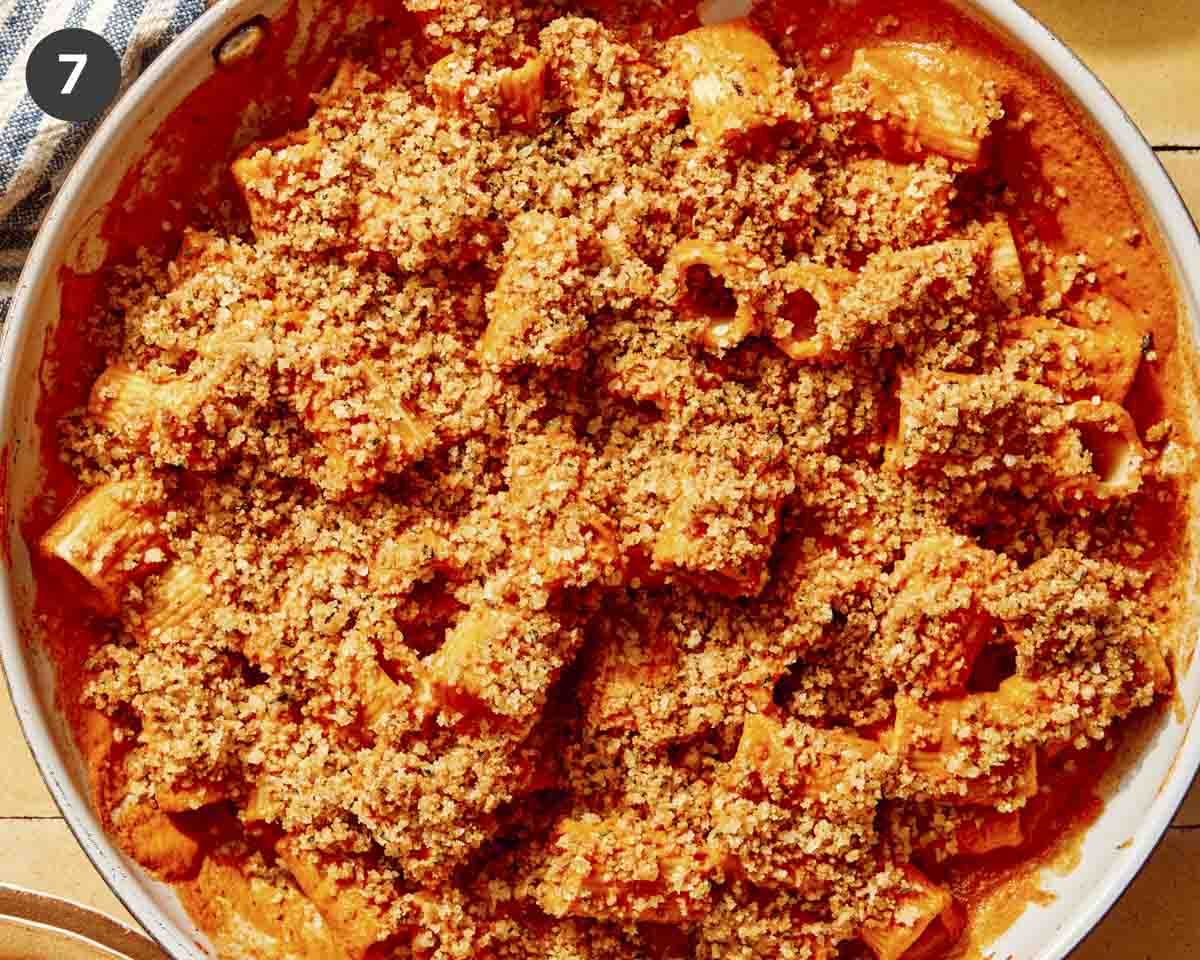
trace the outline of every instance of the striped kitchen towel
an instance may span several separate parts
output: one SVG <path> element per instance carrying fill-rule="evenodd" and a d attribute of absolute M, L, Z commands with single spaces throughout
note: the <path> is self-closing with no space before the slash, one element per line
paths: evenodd
<path fill-rule="evenodd" d="M 26 90 L 25 69 L 32 50 L 47 34 L 66 27 L 82 27 L 103 35 L 122 58 L 122 91 L 172 39 L 207 8 L 206 0 L 0 0 L 0 321 L 6 315 L 17 277 L 50 200 L 70 169 L 72 163 L 102 118 L 85 123 L 70 123 L 47 116 L 35 104 Z"/>

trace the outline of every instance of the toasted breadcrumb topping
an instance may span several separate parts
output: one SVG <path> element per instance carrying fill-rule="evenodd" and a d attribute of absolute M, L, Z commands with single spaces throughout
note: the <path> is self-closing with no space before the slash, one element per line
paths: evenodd
<path fill-rule="evenodd" d="M 1174 577 L 1170 551 L 1144 552 L 1150 515 L 1183 525 L 1186 438 L 1168 425 L 1131 439 L 1119 413 L 1139 358 L 1092 361 L 1100 334 L 1122 341 L 1104 290 L 1062 279 L 1009 194 L 977 189 L 988 156 L 963 147 L 1006 122 L 999 85 L 957 58 L 941 73 L 956 101 L 951 133 L 931 131 L 904 95 L 895 57 L 861 59 L 836 83 L 778 55 L 750 25 L 662 42 L 640 27 L 569 14 L 557 4 L 407 2 L 422 32 L 374 61 L 344 63 L 302 131 L 249 148 L 233 166 L 250 215 L 251 235 L 192 231 L 169 263 L 147 256 L 115 277 L 106 323 L 124 330 L 87 408 L 62 422 L 62 453 L 86 487 L 140 477 L 163 538 L 157 555 L 124 572 L 118 614 L 87 666 L 107 822 L 141 862 L 182 883 L 194 911 L 232 956 L 490 958 L 832 958 L 844 942 L 953 935 L 950 911 L 931 921 L 914 863 L 937 881 L 944 862 L 1022 844 L 1021 811 L 1038 790 L 1039 759 L 1110 738 L 1115 723 L 1168 690 L 1169 623 L 1152 593 Z M 1072 404 L 1110 403 L 1090 420 Z"/>

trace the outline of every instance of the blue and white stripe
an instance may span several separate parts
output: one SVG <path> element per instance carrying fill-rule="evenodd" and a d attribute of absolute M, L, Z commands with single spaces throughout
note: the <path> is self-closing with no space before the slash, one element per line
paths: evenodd
<path fill-rule="evenodd" d="M 36 107 L 25 88 L 25 67 L 32 50 L 48 33 L 67 27 L 83 27 L 102 34 L 122 57 L 123 86 L 127 86 L 170 41 L 205 10 L 207 0 L 0 0 L 0 321 L 6 314 L 12 291 L 37 228 L 54 193 L 100 120 L 78 125 L 46 116 Z"/>

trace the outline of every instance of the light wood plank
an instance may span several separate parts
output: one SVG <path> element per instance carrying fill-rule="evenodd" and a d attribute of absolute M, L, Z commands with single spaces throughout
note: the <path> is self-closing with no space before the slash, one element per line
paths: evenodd
<path fill-rule="evenodd" d="M 6 684 L 0 680 L 0 772 L 0 817 L 27 817 L 58 816 L 59 812 L 44 784 L 30 753 L 16 716 Z M 6 879 L 1 872 L 0 879 Z"/>
<path fill-rule="evenodd" d="M 1200 150 L 1159 152 L 1159 156 L 1175 183 L 1194 218 L 1200 219 Z"/>
<path fill-rule="evenodd" d="M 87 859 L 64 821 L 60 820 L 0 820 L 0 880 L 65 897 L 105 912 L 126 923 L 137 925 Z"/>
<path fill-rule="evenodd" d="M 1097 73 L 1154 144 L 1200 146 L 1200 64 L 1200 13 L 1194 0 L 1021 0 L 1024 6 L 1054 31 Z"/>

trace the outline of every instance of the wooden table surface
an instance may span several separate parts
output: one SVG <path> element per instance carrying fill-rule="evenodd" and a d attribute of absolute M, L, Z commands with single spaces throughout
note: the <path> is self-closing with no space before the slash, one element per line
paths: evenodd
<path fill-rule="evenodd" d="M 1066 40 L 1111 88 L 1157 149 L 1192 210 L 1200 217 L 1200 8 L 1195 0 L 1025 0 L 1026 6 Z M 81 852 L 41 782 L 16 721 L 6 690 L 0 683 L 0 880 L 21 884 L 77 900 L 131 920 Z M 1200 786 L 1194 788 L 1170 831 L 1140 877 L 1072 960 L 1193 960 L 1200 955 L 1200 916 L 1193 908 L 1200 900 Z"/>

